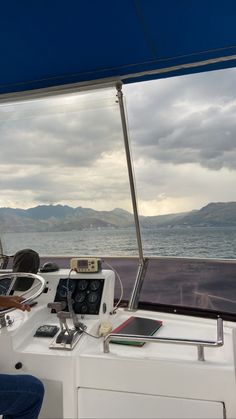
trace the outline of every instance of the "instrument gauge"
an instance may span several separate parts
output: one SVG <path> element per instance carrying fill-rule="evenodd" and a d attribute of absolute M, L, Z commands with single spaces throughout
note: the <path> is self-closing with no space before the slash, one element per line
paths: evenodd
<path fill-rule="evenodd" d="M 65 279 L 62 280 L 59 286 L 58 293 L 61 298 L 66 298 L 67 296 L 67 292 L 70 291 L 73 295 L 73 293 L 75 290 L 76 284 L 74 280 L 65 278 Z"/>
<path fill-rule="evenodd" d="M 88 311 L 88 307 L 86 303 L 84 303 L 83 305 L 82 303 L 81 310 L 81 314 L 86 314 Z"/>
<path fill-rule="evenodd" d="M 87 287 L 88 285 L 88 281 L 85 279 L 81 279 L 83 280 L 80 280 L 77 287 L 80 291 L 84 291 Z"/>
<path fill-rule="evenodd" d="M 78 303 L 82 303 L 84 302 L 86 298 L 86 294 L 83 292 L 79 292 L 81 293 L 77 293 L 75 297 L 75 302 Z"/>
<path fill-rule="evenodd" d="M 88 296 L 88 301 L 89 303 L 93 303 L 93 304 L 97 302 L 99 297 L 99 294 L 95 292 L 91 292 Z"/>
<path fill-rule="evenodd" d="M 88 306 L 85 301 L 83 302 L 75 302 L 73 306 L 74 312 L 77 314 L 84 314 L 88 313 Z"/>
<path fill-rule="evenodd" d="M 99 289 L 100 285 L 100 281 L 98 280 L 93 280 L 90 285 L 90 289 L 93 291 L 97 291 Z"/>

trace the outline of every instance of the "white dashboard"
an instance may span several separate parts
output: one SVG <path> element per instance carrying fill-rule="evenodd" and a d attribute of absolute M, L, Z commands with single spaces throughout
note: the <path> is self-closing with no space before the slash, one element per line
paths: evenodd
<path fill-rule="evenodd" d="M 11 326 L 0 329 L 1 358 L 0 363 L 2 373 L 33 374 L 44 382 L 46 393 L 40 418 L 131 418 L 135 417 L 166 418 L 234 418 L 236 414 L 235 358 L 234 354 L 235 336 L 234 324 L 224 323 L 224 346 L 217 348 L 205 348 L 205 362 L 198 361 L 196 347 L 163 343 L 147 343 L 141 347 L 110 343 L 110 353 L 104 353 L 103 338 L 98 336 L 101 323 L 110 324 L 113 329 L 134 315 L 163 321 L 163 325 L 157 332 L 157 336 L 191 339 L 216 339 L 216 321 L 140 310 L 132 313 L 120 308 L 114 315 L 113 311 L 115 274 L 110 270 L 103 270 L 98 273 L 72 273 L 69 277 L 69 269 L 42 274 L 46 281 L 46 288 L 29 314 L 18 310 L 10 313 L 14 320 Z M 64 316 L 68 314 L 67 300 L 65 290 L 71 291 L 73 305 L 77 319 L 86 326 L 85 332 L 80 333 L 80 337 L 73 348 L 53 348 L 52 343 L 60 333 Z M 59 328 L 56 335 L 52 337 L 34 335 L 41 326 L 50 326 Z M 64 303 L 64 308 L 56 313 L 51 304 Z M 74 319 L 70 316 L 65 319 L 70 330 L 74 328 Z M 86 309 L 81 306 L 86 302 Z"/>

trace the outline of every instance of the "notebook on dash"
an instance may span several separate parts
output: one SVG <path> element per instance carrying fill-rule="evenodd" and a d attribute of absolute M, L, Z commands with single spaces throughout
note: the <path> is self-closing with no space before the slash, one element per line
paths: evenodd
<path fill-rule="evenodd" d="M 143 335 L 148 336 L 152 336 L 162 325 L 162 321 L 146 318 L 131 316 L 131 317 L 114 329 L 112 333 L 120 334 Z M 143 346 L 145 342 L 131 341 L 126 341 L 112 340 L 112 338 L 110 342 L 119 344 L 128 345 L 139 346 Z"/>

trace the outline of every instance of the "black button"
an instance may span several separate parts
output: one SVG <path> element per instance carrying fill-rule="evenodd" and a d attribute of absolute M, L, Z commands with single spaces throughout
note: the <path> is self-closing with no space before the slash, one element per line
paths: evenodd
<path fill-rule="evenodd" d="M 21 362 L 17 362 L 15 365 L 15 369 L 17 369 L 17 370 L 22 368 L 22 366 L 23 366 Z"/>

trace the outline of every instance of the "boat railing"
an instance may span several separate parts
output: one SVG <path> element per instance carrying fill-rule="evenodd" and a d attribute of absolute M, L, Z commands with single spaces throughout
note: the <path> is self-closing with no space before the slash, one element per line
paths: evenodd
<path fill-rule="evenodd" d="M 120 341 L 125 342 L 129 341 L 138 342 L 149 342 L 158 343 L 175 344 L 186 345 L 197 346 L 198 361 L 205 361 L 204 350 L 205 347 L 220 347 L 224 345 L 224 340 L 223 321 L 220 317 L 217 320 L 217 338 L 215 341 L 194 339 L 173 338 L 165 337 L 154 336 L 123 334 L 111 333 L 107 335 L 104 339 L 103 346 L 104 353 L 109 353 L 110 351 L 109 344 L 111 340 L 115 342 L 116 341 Z"/>

